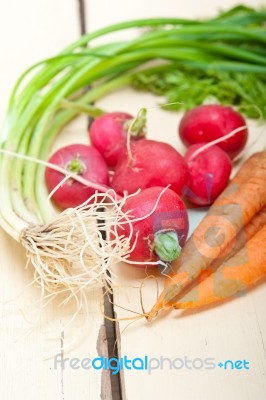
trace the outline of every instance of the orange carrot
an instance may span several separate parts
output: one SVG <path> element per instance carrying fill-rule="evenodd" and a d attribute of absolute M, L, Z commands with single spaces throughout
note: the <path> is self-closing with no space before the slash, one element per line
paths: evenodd
<path fill-rule="evenodd" d="M 221 263 L 229 259 L 241 249 L 259 230 L 263 228 L 266 223 L 266 206 L 261 211 L 256 214 L 248 224 L 244 226 L 244 228 L 240 231 L 235 240 L 232 241 L 224 251 L 220 254 L 219 258 L 215 259 L 210 266 L 212 271 L 216 270 Z"/>
<path fill-rule="evenodd" d="M 248 224 L 257 213 L 266 206 L 266 150 L 254 155 L 243 164 L 236 176 L 225 190 L 216 200 L 208 212 L 205 218 L 203 219 L 185 245 L 178 260 L 172 264 L 173 275 L 169 277 L 166 282 L 166 287 L 149 314 L 149 319 L 153 318 L 159 310 L 171 307 L 171 302 L 175 301 L 176 296 L 204 270 L 216 259 L 220 257 L 228 246 L 233 246 L 234 242 L 244 226 Z"/>
<path fill-rule="evenodd" d="M 197 280 L 197 284 L 208 277 L 223 263 L 228 260 L 236 254 L 239 250 L 243 248 L 250 239 L 261 229 L 266 225 L 266 206 L 260 212 L 256 214 L 253 218 L 241 231 L 238 235 L 236 239 L 237 240 L 232 242 L 234 243 L 230 243 L 228 247 L 223 251 L 219 258 L 215 259 L 207 269 L 200 272 L 199 276 Z M 193 283 L 184 289 L 186 293 L 190 290 L 192 286 L 195 286 L 196 279 Z"/>
<path fill-rule="evenodd" d="M 189 308 L 198 308 L 216 302 L 222 301 L 234 295 L 239 292 L 246 290 L 260 280 L 266 277 L 266 224 L 252 239 L 250 239 L 242 249 L 227 261 L 222 264 L 212 275 L 207 278 L 172 305 L 175 308 L 185 309 Z"/>
<path fill-rule="evenodd" d="M 262 165 L 265 161 L 265 157 L 266 151 L 262 151 L 258 153 L 255 153 L 248 158 L 238 170 L 234 177 L 229 183 L 228 187 L 232 186 L 233 185 L 241 185 L 245 183 L 253 175 L 254 169 L 256 169 L 261 162 Z"/>

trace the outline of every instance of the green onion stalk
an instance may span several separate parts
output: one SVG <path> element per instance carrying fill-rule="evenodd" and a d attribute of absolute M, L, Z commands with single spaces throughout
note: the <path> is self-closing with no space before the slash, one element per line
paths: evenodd
<path fill-rule="evenodd" d="M 90 202 L 75 209 L 70 209 L 59 213 L 49 200 L 44 181 L 44 172 L 51 146 L 59 132 L 71 121 L 84 112 L 95 118 L 103 113 L 94 104 L 107 94 L 129 86 L 163 95 L 172 102 L 175 91 L 175 102 L 193 105 L 191 98 L 180 98 L 180 81 L 172 79 L 180 73 L 188 83 L 192 76 L 198 76 L 199 83 L 214 75 L 219 85 L 225 84 L 224 77 L 228 77 L 230 85 L 225 96 L 218 100 L 225 101 L 232 100 L 240 106 L 244 104 L 256 105 L 265 117 L 265 104 L 255 103 L 259 92 L 265 100 L 266 52 L 265 10 L 255 10 L 242 6 L 238 6 L 212 19 L 204 20 L 193 20 L 173 18 L 160 18 L 129 21 L 113 25 L 82 36 L 59 54 L 34 65 L 22 74 L 11 93 L 4 128 L 1 134 L 0 167 L 0 224 L 6 232 L 25 247 L 28 256 L 35 268 L 35 279 L 44 291 L 55 292 L 85 288 L 96 283 L 102 284 L 109 278 L 106 272 L 112 263 L 121 259 L 126 260 L 130 251 L 128 239 L 118 237 L 114 228 L 112 237 L 104 241 L 99 231 L 95 229 L 96 219 L 102 219 L 100 229 L 108 229 L 126 218 L 122 211 L 123 199 L 119 199 L 113 192 L 98 194 Z M 108 42 L 108 34 L 118 31 L 124 31 L 133 28 L 142 28 L 139 35 L 132 41 Z M 257 80 L 256 88 L 246 91 L 240 82 Z M 107 198 L 110 204 L 99 216 L 99 203 L 103 205 Z M 106 44 L 94 46 L 94 39 L 106 38 Z M 72 173 L 72 179 L 82 179 L 76 174 Z M 84 91 L 89 86 L 90 91 Z M 62 170 L 62 174 L 69 174 Z"/>

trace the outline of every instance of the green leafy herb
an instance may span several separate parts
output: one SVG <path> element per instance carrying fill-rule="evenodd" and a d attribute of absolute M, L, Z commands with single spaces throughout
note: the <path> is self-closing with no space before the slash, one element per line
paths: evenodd
<path fill-rule="evenodd" d="M 229 105 L 235 105 L 239 107 L 240 111 L 248 117 L 253 118 L 259 118 L 262 116 L 266 120 L 266 75 L 253 74 L 249 73 L 220 72 L 211 69 L 204 71 L 194 68 L 179 66 L 175 70 L 156 72 L 152 74 L 148 73 L 142 72 L 135 76 L 133 83 L 135 89 L 149 91 L 157 95 L 166 96 L 166 104 L 162 107 L 169 110 L 187 110 L 197 105 L 208 103 L 219 103 Z"/>

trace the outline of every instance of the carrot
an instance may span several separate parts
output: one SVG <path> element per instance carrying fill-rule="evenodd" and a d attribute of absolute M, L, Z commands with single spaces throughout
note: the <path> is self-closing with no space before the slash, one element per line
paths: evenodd
<path fill-rule="evenodd" d="M 266 223 L 266 206 L 261 211 L 256 214 L 252 219 L 240 232 L 237 236 L 236 240 L 229 244 L 227 248 L 223 251 L 219 257 L 212 262 L 211 267 L 212 271 L 216 270 L 219 265 L 223 262 L 227 260 L 237 253 L 246 243 L 248 241 L 262 228 L 263 228 Z"/>
<path fill-rule="evenodd" d="M 261 229 L 266 225 L 266 206 L 260 212 L 256 214 L 253 218 L 240 232 L 237 236 L 236 240 L 233 240 L 217 259 L 215 259 L 207 269 L 200 272 L 198 279 L 198 282 L 200 282 L 217 270 L 220 265 L 228 260 L 236 254 L 239 250 L 243 248 L 250 239 Z M 190 287 L 186 288 L 186 292 L 190 290 Z"/>
<path fill-rule="evenodd" d="M 250 239 L 244 247 L 226 262 L 225 262 L 210 276 L 204 280 L 196 287 L 195 287 L 176 303 L 171 305 L 175 308 L 185 309 L 189 308 L 198 308 L 216 302 L 222 301 L 234 295 L 239 292 L 246 290 L 260 280 L 266 277 L 266 249 L 265 245 L 266 239 L 266 224 L 252 239 Z"/>
<path fill-rule="evenodd" d="M 207 214 L 195 230 L 193 234 L 186 243 L 178 260 L 172 263 L 172 267 L 173 275 L 169 277 L 166 282 L 166 287 L 150 312 L 148 319 L 152 319 L 160 309 L 165 309 L 171 307 L 171 302 L 175 300 L 176 296 L 204 270 L 216 259 L 220 257 L 228 246 L 233 243 L 237 236 L 244 226 L 248 224 L 257 213 L 266 206 L 266 150 L 255 154 L 244 163 L 235 177 L 230 183 L 223 193 L 219 196 L 210 208 Z"/>
<path fill-rule="evenodd" d="M 252 177 L 254 171 L 260 163 L 264 163 L 266 158 L 266 151 L 261 151 L 250 156 L 243 164 L 239 169 L 234 177 L 229 183 L 228 188 L 231 186 L 236 185 L 241 185 L 245 183 L 251 177 Z"/>

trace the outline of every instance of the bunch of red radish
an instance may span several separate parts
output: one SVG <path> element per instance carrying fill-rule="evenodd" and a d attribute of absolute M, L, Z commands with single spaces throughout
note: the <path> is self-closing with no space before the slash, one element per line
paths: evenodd
<path fill-rule="evenodd" d="M 89 199 L 96 189 L 106 191 L 111 188 L 119 195 L 130 195 L 124 204 L 124 212 L 130 212 L 133 227 L 131 260 L 139 263 L 162 261 L 167 263 L 177 258 L 188 234 L 188 217 L 185 205 L 181 198 L 183 196 L 191 203 L 202 206 L 207 206 L 213 203 L 226 186 L 230 177 L 233 159 L 241 153 L 247 141 L 248 134 L 244 118 L 230 107 L 218 105 L 203 105 L 188 111 L 183 117 L 179 126 L 179 136 L 188 149 L 184 157 L 171 145 L 145 138 L 145 127 L 142 120 L 138 124 L 132 115 L 120 112 L 109 113 L 97 118 L 92 124 L 89 131 L 90 145 L 74 144 L 60 149 L 50 158 L 49 162 L 63 168 L 73 174 L 77 174 L 93 184 L 87 186 L 72 178 L 66 179 L 62 173 L 47 167 L 45 176 L 48 191 L 53 193 L 52 199 L 60 208 L 76 207 Z M 120 235 L 130 235 L 126 225 Z M 110 169 L 113 176 L 110 180 Z"/>

